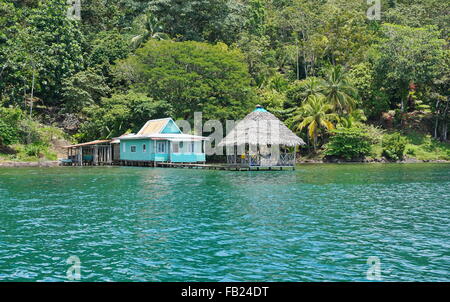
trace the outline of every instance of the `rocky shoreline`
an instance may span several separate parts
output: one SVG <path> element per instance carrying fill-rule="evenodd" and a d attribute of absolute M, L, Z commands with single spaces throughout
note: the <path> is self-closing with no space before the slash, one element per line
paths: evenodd
<path fill-rule="evenodd" d="M 367 159 L 351 160 L 340 159 L 334 158 L 336 159 L 330 159 L 326 160 L 320 159 L 301 159 L 297 161 L 297 164 L 330 164 L 353 163 L 353 164 L 360 163 L 450 163 L 450 160 L 421 160 L 413 158 L 407 158 L 403 160 L 399 161 L 391 161 L 384 158 Z"/>
<path fill-rule="evenodd" d="M 450 161 L 446 160 L 420 160 L 412 158 L 408 158 L 402 161 L 390 161 L 383 158 L 378 158 L 376 159 L 364 159 L 358 160 L 348 161 L 341 159 L 324 160 L 318 159 L 302 159 L 297 161 L 297 164 L 341 164 L 346 163 L 350 164 L 361 163 L 450 163 Z M 31 162 L 9 161 L 0 161 L 0 167 L 56 167 L 60 166 L 60 161 L 43 161 Z"/>
<path fill-rule="evenodd" d="M 0 167 L 56 167 L 60 165 L 60 161 L 44 161 L 30 162 L 10 161 L 1 161 L 0 163 Z"/>

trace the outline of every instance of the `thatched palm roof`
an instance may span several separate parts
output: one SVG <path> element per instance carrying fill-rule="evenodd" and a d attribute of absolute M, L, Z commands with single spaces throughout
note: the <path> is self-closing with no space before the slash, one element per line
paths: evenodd
<path fill-rule="evenodd" d="M 219 144 L 219 146 L 237 146 L 246 144 L 253 145 L 279 145 L 290 146 L 305 145 L 305 142 L 284 125 L 279 119 L 259 105 L 257 105 L 256 109 L 245 117 L 243 120 L 239 121 L 235 127 Z"/>

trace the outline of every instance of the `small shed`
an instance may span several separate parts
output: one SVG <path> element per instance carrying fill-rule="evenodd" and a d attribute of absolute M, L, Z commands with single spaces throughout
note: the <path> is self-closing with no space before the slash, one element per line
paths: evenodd
<path fill-rule="evenodd" d="M 257 105 L 255 110 L 249 114 L 235 126 L 219 144 L 218 146 L 226 147 L 227 162 L 229 165 L 244 166 L 277 167 L 294 166 L 296 161 L 296 151 L 298 146 L 305 145 L 305 142 L 282 123 L 279 119 L 259 105 Z"/>
<path fill-rule="evenodd" d="M 67 149 L 67 159 L 62 160 L 63 165 L 73 165 L 77 166 L 90 165 L 107 165 L 111 164 L 114 156 L 113 151 L 111 144 L 111 140 L 97 140 L 89 142 L 83 143 L 63 147 Z"/>

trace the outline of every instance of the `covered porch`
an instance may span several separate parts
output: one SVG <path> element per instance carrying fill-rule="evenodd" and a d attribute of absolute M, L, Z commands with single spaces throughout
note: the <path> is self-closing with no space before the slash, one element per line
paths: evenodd
<path fill-rule="evenodd" d="M 297 151 L 298 147 L 306 143 L 294 133 L 272 114 L 259 105 L 257 105 L 255 110 L 249 114 L 234 127 L 217 146 L 226 148 L 227 164 L 233 167 L 252 168 L 253 166 L 257 170 L 261 168 L 269 168 L 273 167 L 277 168 L 290 167 L 295 168 Z"/>
<path fill-rule="evenodd" d="M 111 165 L 114 157 L 113 150 L 111 143 L 111 140 L 97 140 L 93 141 L 80 144 L 65 146 L 67 150 L 67 158 L 60 161 L 62 165 L 75 166 L 86 166 L 90 165 L 94 166 L 101 165 Z"/>
<path fill-rule="evenodd" d="M 275 157 L 268 155 L 255 154 L 253 155 L 246 154 L 242 155 L 237 155 L 235 154 L 231 155 L 227 155 L 227 164 L 236 166 L 245 167 L 294 167 L 296 160 L 296 153 L 285 153 Z"/>
<path fill-rule="evenodd" d="M 275 148 L 268 147 L 264 148 L 261 146 L 251 146 L 247 145 L 241 151 L 236 145 L 231 152 L 227 152 L 227 164 L 229 165 L 241 167 L 294 167 L 296 162 L 296 147 L 292 147 L 290 148 L 282 146 L 282 147 L 275 146 Z"/>

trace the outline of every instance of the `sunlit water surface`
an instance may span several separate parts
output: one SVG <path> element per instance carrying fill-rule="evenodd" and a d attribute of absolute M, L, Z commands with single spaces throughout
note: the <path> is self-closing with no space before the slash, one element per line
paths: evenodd
<path fill-rule="evenodd" d="M 301 165 L 296 171 L 250 172 L 115 167 L 99 168 L 0 168 L 0 281 L 67 281 L 68 257 L 77 256 L 81 261 L 81 281 L 365 281 L 369 268 L 367 257 L 374 256 L 380 260 L 381 278 L 386 281 L 450 281 L 450 164 L 369 164 L 365 165 Z"/>

